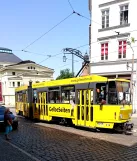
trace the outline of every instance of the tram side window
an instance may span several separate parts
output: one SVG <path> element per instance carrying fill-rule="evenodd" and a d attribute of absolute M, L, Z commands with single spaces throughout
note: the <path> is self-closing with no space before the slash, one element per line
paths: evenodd
<path fill-rule="evenodd" d="M 26 102 L 28 102 L 28 92 L 26 90 Z"/>
<path fill-rule="evenodd" d="M 33 103 L 37 103 L 38 98 L 37 91 L 38 90 L 33 90 Z"/>
<path fill-rule="evenodd" d="M 62 87 L 61 93 L 62 99 L 62 103 L 71 103 L 73 101 L 74 104 L 75 102 L 75 90 L 74 86 L 68 86 L 66 87 Z"/>
<path fill-rule="evenodd" d="M 55 89 L 51 88 L 53 89 L 49 89 L 48 95 L 48 99 L 49 103 L 60 103 L 60 92 L 59 88 L 53 88 Z"/>
<path fill-rule="evenodd" d="M 18 95 L 18 102 L 23 102 L 23 95 L 24 94 L 20 93 Z"/>
<path fill-rule="evenodd" d="M 107 96 L 106 89 L 106 83 L 97 83 L 96 86 L 96 102 L 99 103 L 102 101 L 103 101 L 105 105 L 106 102 L 106 94 Z"/>

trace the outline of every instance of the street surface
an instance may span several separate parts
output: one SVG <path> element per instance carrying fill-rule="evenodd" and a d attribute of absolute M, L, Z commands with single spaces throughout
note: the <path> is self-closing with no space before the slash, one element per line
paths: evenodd
<path fill-rule="evenodd" d="M 13 131 L 10 135 L 12 139 L 11 141 L 5 141 L 4 136 L 2 131 L 0 134 L 0 161 L 31 161 L 35 160 L 44 161 L 91 161 L 93 160 L 98 161 L 137 161 L 137 137 L 136 128 L 133 135 L 126 136 L 128 135 L 119 134 L 108 132 L 105 133 L 101 132 L 95 132 L 87 130 L 83 130 L 76 128 L 60 126 L 59 125 L 43 123 L 38 123 L 27 120 L 23 118 L 19 118 L 19 130 Z M 136 125 L 134 126 L 137 127 L 137 118 L 132 118 Z"/>

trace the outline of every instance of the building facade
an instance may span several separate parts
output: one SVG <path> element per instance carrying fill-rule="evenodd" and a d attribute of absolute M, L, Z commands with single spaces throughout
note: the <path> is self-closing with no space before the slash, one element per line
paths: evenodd
<path fill-rule="evenodd" d="M 1 64 L 0 71 L 0 102 L 1 104 L 10 105 L 15 105 L 15 88 L 20 86 L 23 85 L 29 85 L 29 81 L 36 82 L 48 81 L 53 79 L 53 76 L 54 70 L 44 66 L 39 65 L 34 62 L 29 60 L 25 61 L 23 61 L 12 53 L 12 50 L 4 48 L 0 48 L 0 66 Z"/>
<path fill-rule="evenodd" d="M 137 5 L 137 0 L 89 0 L 89 8 L 91 17 L 90 34 L 89 38 L 90 40 L 90 50 L 91 68 L 90 70 L 92 74 L 96 74 L 106 76 L 109 78 L 124 78 L 133 80 L 134 86 L 134 97 L 137 97 L 137 90 L 135 90 L 136 77 L 137 47 L 137 24 L 135 20 L 135 13 L 137 13 L 136 7 Z M 137 99 L 134 98 L 133 104 L 134 112 L 137 110 Z M 126 67 L 128 62 L 128 68 Z"/>

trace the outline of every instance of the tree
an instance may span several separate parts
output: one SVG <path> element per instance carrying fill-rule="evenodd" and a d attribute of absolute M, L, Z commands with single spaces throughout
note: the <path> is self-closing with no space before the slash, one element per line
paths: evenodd
<path fill-rule="evenodd" d="M 60 75 L 56 78 L 56 80 L 63 79 L 72 78 L 73 76 L 72 72 L 70 72 L 70 69 L 65 69 L 60 71 Z"/>

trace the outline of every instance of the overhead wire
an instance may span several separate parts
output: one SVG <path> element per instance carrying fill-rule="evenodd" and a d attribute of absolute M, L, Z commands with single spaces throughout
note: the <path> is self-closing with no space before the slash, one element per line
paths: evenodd
<path fill-rule="evenodd" d="M 68 0 L 69 4 L 73 11 L 74 14 L 75 12 L 75 14 L 88 20 L 91 22 L 93 22 L 101 26 L 103 25 L 97 22 L 92 19 L 85 16 L 80 13 L 76 12 L 73 7 L 69 0 Z M 120 33 L 113 30 L 116 30 L 114 29 L 108 31 L 115 33 L 114 32 L 118 34 Z"/>
<path fill-rule="evenodd" d="M 61 53 L 56 54 L 45 59 L 39 62 L 38 64 L 42 63 L 47 60 L 53 57 L 55 57 L 59 55 L 64 54 L 62 53 L 63 49 L 60 51 Z M 90 44 L 86 44 L 82 45 L 75 48 L 78 49 L 86 46 Z"/>
<path fill-rule="evenodd" d="M 33 41 L 23 49 L 21 50 L 23 51 L 32 45 L 37 41 L 46 35 L 51 31 L 58 26 L 63 22 L 68 19 L 68 18 L 74 14 L 73 12 L 67 16 L 62 20 L 55 25 L 50 29 L 39 37 Z"/>
<path fill-rule="evenodd" d="M 70 1 L 71 0 L 68 0 L 68 2 L 72 10 L 73 12 L 74 10 L 74 9 Z"/>
<path fill-rule="evenodd" d="M 73 12 L 74 13 L 72 13 L 65 18 L 54 26 L 49 30 L 45 33 L 43 34 L 38 38 L 23 49 L 22 51 L 30 53 L 32 53 L 34 52 L 27 51 L 24 51 L 24 50 L 33 44 L 47 34 L 60 24 L 70 17 L 72 14 L 75 14 L 84 18 L 88 20 L 90 20 L 90 21 L 102 26 L 101 24 L 93 20 L 92 20 L 89 18 L 75 11 L 72 5 L 69 0 L 68 1 L 68 2 Z M 58 55 L 63 54 L 61 53 L 57 54 L 56 54 L 52 56 L 51 55 L 47 58 L 41 61 L 40 63 L 41 63 L 49 59 L 49 58 L 56 57 Z M 97 43 L 98 41 L 94 42 L 93 42 L 90 44 L 83 45 L 82 47 L 89 45 L 91 46 L 92 43 Z M 47 56 L 49 55 L 40 54 L 38 53 L 33 53 L 35 54 L 40 55 Z M 79 48 L 81 47 L 76 47 Z M 112 31 L 111 29 L 110 31 Z M 135 29 L 134 31 L 136 31 Z M 98 57 L 97 55 L 96 57 Z M 93 58 L 92 56 L 91 58 Z"/>
<path fill-rule="evenodd" d="M 70 65 L 70 63 L 64 65 L 59 67 L 57 68 L 60 69 L 61 69 L 66 66 Z M 118 49 L 117 51 L 109 52 L 108 55 L 109 57 L 109 55 L 117 52 L 118 54 Z M 93 56 L 95 57 L 91 57 L 91 61 L 93 58 L 98 58 L 102 56 Z M 76 60 L 78 61 L 74 63 L 77 63 L 84 61 L 82 60 Z M 131 48 L 136 48 L 137 46 L 134 46 Z M 127 50 L 132 49 L 130 48 L 131 47 L 127 48 Z M 24 74 L 22 73 L 24 72 L 20 73 L 20 74 Z M 71 58 L 70 60 L 72 60 Z M 37 72 L 39 72 L 38 70 Z M 56 53 L 56 55 L 57 55 L 57 54 Z M 103 62 L 103 61 L 102 60 L 102 62 Z"/>
<path fill-rule="evenodd" d="M 14 49 L 11 51 L 18 51 L 25 52 L 37 55 L 45 56 L 49 57 L 45 59 L 40 62 L 41 63 L 49 59 L 50 58 L 55 57 L 62 54 L 63 53 L 59 53 L 54 55 L 53 56 L 49 54 L 50 55 L 46 55 L 41 53 L 37 53 L 29 51 L 23 50 L 25 51 L 20 50 L 16 50 Z M 84 47 L 89 45 L 89 44 L 86 44 L 76 47 L 76 49 Z M 131 31 L 126 31 L 129 33 L 137 31 L 137 30 L 129 30 Z M 97 43 L 100 41 L 94 41 L 96 42 L 92 42 L 90 45 L 95 44 L 93 43 Z M 93 58 L 98 57 L 96 56 L 94 57 L 90 57 Z"/>
<path fill-rule="evenodd" d="M 73 7 L 70 2 L 69 0 L 68 1 L 70 6 L 73 11 L 73 12 L 66 17 L 58 23 L 55 25 L 50 29 L 39 37 L 33 41 L 28 45 L 24 48 L 21 50 L 24 51 L 25 50 L 36 42 L 47 34 L 59 25 L 66 20 L 71 16 L 74 14 L 75 14 L 82 17 L 90 20 L 91 22 L 91 19 L 87 18 L 87 17 L 82 15 L 75 11 L 74 11 Z M 93 22 L 98 23 L 96 22 L 92 20 Z"/>
<path fill-rule="evenodd" d="M 62 53 L 59 53 L 52 56 L 53 55 L 49 56 L 50 54 L 49 55 L 40 54 L 40 53 L 34 53 L 34 54 L 36 54 L 36 55 L 43 55 L 43 56 L 48 56 L 49 57 L 39 62 L 39 63 L 41 63 L 51 58 L 50 58 L 58 56 L 58 55 L 61 55 Z M 89 44 L 86 44 L 76 47 L 76 49 L 82 48 L 82 47 L 88 46 Z M 129 33 L 137 31 L 137 30 L 130 30 L 130 31 L 127 31 Z M 95 42 L 93 42 L 90 44 L 90 47 L 92 44 L 94 44 L 94 43 L 99 43 L 99 41 L 95 41 Z M 26 51 L 26 52 L 33 53 L 33 52 Z M 91 57 L 91 58 L 94 58 L 94 57 Z M 117 52 L 117 51 L 116 51 Z M 113 53 L 113 52 L 112 52 Z M 95 57 L 96 57 L 96 56 Z"/>
<path fill-rule="evenodd" d="M 117 51 L 113 51 L 108 53 L 108 58 L 109 56 L 109 55 L 114 53 L 118 53 L 118 49 Z M 100 57 L 101 59 L 101 55 L 99 56 L 97 56 L 91 57 L 91 61 L 93 58 L 99 58 Z M 70 64 L 71 63 L 64 65 L 59 68 L 61 68 Z M 137 46 L 134 46 L 131 48 L 136 48 Z M 132 49 L 130 48 L 131 47 L 127 48 L 127 50 Z M 77 63 L 81 61 L 80 59 L 79 61 L 75 62 Z M 102 62 L 103 62 L 103 61 L 102 60 Z"/>

